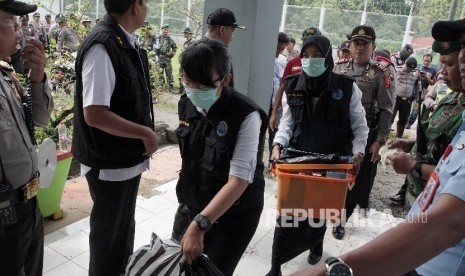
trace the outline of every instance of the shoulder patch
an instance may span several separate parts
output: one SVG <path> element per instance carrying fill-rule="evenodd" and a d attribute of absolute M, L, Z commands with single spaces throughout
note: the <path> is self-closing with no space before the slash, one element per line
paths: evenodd
<path fill-rule="evenodd" d="M 383 72 L 386 71 L 387 67 L 386 66 L 379 63 L 373 63 L 372 66 L 377 69 Z"/>

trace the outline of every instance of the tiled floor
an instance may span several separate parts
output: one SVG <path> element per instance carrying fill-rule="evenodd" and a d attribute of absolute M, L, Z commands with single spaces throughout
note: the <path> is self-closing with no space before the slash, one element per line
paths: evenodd
<path fill-rule="evenodd" d="M 88 243 L 89 231 L 89 218 L 86 218 L 49 234 L 45 238 L 45 255 L 43 272 L 45 276 L 82 276 L 87 275 L 89 256 L 89 247 Z M 150 242 L 150 233 L 154 232 L 162 238 L 168 238 L 171 234 L 171 230 L 177 205 L 175 190 L 176 180 L 155 188 L 159 194 L 148 199 L 138 197 L 136 212 L 136 222 L 135 249 Z M 265 207 L 256 233 L 235 272 L 236 276 L 264 275 L 268 272 L 270 265 L 274 226 L 274 219 L 276 203 L 275 193 L 276 189 L 276 182 L 267 179 L 265 195 Z M 346 237 L 341 241 L 334 239 L 329 228 L 326 233 L 323 260 L 329 256 L 337 256 L 352 249 L 360 246 L 401 221 L 401 219 L 395 218 L 390 215 L 372 210 L 368 218 L 359 217 L 356 211 L 348 223 Z M 287 275 L 299 270 L 305 269 L 309 266 L 306 259 L 308 253 L 305 252 L 283 266 L 283 275 Z"/>

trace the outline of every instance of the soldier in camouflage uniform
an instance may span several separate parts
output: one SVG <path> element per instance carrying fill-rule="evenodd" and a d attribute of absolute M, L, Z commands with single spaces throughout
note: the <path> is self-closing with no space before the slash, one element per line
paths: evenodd
<path fill-rule="evenodd" d="M 422 191 L 430 174 L 431 174 L 438 163 L 447 146 L 452 140 L 462 122 L 462 113 L 465 108 L 465 90 L 462 88 L 459 68 L 458 57 L 461 46 L 459 41 L 447 42 L 442 42 L 434 41 L 432 49 L 441 55 L 440 60 L 443 65 L 442 71 L 448 87 L 453 91 L 439 101 L 439 105 L 431 115 L 428 120 L 421 122 L 422 134 L 418 135 L 416 140 L 394 139 L 389 146 L 393 148 L 398 148 L 407 153 L 400 153 L 392 156 L 391 161 L 392 166 L 398 173 L 407 174 L 404 184 L 401 189 L 391 202 L 396 205 L 401 205 L 405 200 L 405 208 L 409 210 L 415 199 Z"/>
<path fill-rule="evenodd" d="M 379 154 L 379 150 L 385 142 L 389 131 L 393 102 L 389 91 L 390 83 L 389 71 L 378 63 L 375 63 L 371 58 L 375 45 L 376 34 L 373 28 L 369 26 L 361 25 L 354 28 L 351 35 L 349 48 L 353 58 L 346 63 L 337 64 L 334 69 L 334 72 L 351 76 L 355 79 L 358 86 L 363 93 L 362 100 L 362 104 L 365 109 L 367 123 L 370 130 L 364 157 L 360 167 L 360 171 L 356 178 L 355 185 L 352 190 L 348 192 L 345 209 L 346 208 L 347 220 L 351 215 L 358 203 L 363 211 L 368 208 L 369 195 L 371 191 L 376 174 L 377 164 L 380 158 Z M 345 234 L 345 230 L 343 226 L 337 226 L 333 228 L 333 236 L 337 239 L 342 239 Z"/>
<path fill-rule="evenodd" d="M 158 57 L 159 66 L 164 72 L 166 76 L 167 83 L 169 84 L 170 90 L 174 90 L 174 82 L 172 72 L 172 65 L 171 60 L 174 56 L 177 50 L 177 45 L 173 40 L 168 34 L 169 30 L 169 26 L 170 25 L 166 24 L 162 26 L 162 32 L 158 39 L 156 43 L 156 53 Z"/>
<path fill-rule="evenodd" d="M 151 26 L 150 26 L 147 21 L 141 29 L 140 32 L 139 40 L 139 44 L 141 48 L 146 50 L 149 51 L 153 50 L 153 48 L 155 41 L 155 36 Z"/>
<path fill-rule="evenodd" d="M 192 31 L 189 27 L 186 27 L 183 32 L 183 35 L 186 40 L 185 41 L 183 45 L 183 51 L 187 48 L 191 46 L 195 41 L 193 37 L 192 36 L 193 32 Z M 181 83 L 181 77 L 179 77 L 179 89 L 178 93 L 182 94 L 184 92 L 184 88 L 182 84 Z M 183 69 L 179 68 L 179 76 L 181 76 L 182 70 Z"/>

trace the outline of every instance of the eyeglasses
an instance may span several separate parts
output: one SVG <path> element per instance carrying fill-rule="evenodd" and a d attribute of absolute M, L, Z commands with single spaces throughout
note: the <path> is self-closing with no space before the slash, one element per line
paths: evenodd
<path fill-rule="evenodd" d="M 189 78 L 183 74 L 180 75 L 181 83 L 184 87 L 196 89 L 204 90 L 206 91 L 210 89 L 211 87 L 208 86 L 197 82 L 193 81 Z M 218 77 L 217 79 L 213 81 L 213 84 L 215 84 L 215 87 L 217 82 L 222 80 L 222 77 Z"/>

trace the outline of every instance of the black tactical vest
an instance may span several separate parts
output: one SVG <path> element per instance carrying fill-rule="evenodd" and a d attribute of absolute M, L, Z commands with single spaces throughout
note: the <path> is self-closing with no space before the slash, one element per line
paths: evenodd
<path fill-rule="evenodd" d="M 82 76 L 82 70 L 83 60 L 90 47 L 96 44 L 100 44 L 104 46 L 111 60 L 116 77 L 115 87 L 110 102 L 110 111 L 132 122 L 149 127 L 153 129 L 153 110 L 152 99 L 149 87 L 148 62 L 145 50 L 139 50 L 139 52 L 130 45 L 124 33 L 115 21 L 107 14 L 102 22 L 96 25 L 79 48 L 76 61 L 76 83 L 73 144 L 72 151 L 74 156 L 83 164 L 96 169 L 105 169 L 128 168 L 143 162 L 147 158 L 143 154 L 145 148 L 141 139 L 124 138 L 112 135 L 86 124 L 83 113 Z"/>
<path fill-rule="evenodd" d="M 287 77 L 285 82 L 287 101 L 295 124 L 294 125 L 293 135 L 288 146 L 298 149 L 311 152 L 324 154 L 337 153 L 344 155 L 352 155 L 352 143 L 353 135 L 351 127 L 349 114 L 353 83 L 354 81 L 349 77 L 331 73 L 328 87 L 322 92 L 315 105 L 313 103 L 313 98 L 307 90 L 305 76 L 302 74 L 298 74 Z"/>
<path fill-rule="evenodd" d="M 259 107 L 248 98 L 231 88 L 225 86 L 220 97 L 210 109 L 207 116 L 202 115 L 184 94 L 180 100 L 178 106 L 180 123 L 176 131 L 182 159 L 182 167 L 176 189 L 179 202 L 184 203 L 190 208 L 198 212 L 204 209 L 218 192 L 228 181 L 230 165 L 240 127 L 245 118 L 254 111 L 259 111 L 262 122 L 260 130 L 259 143 L 257 154 L 257 163 L 253 181 L 230 209 L 223 215 L 222 219 L 235 215 L 244 215 L 259 208 L 261 212 L 263 204 L 264 178 L 263 174 L 264 166 L 262 159 L 265 135 L 267 124 L 267 116 Z"/>

